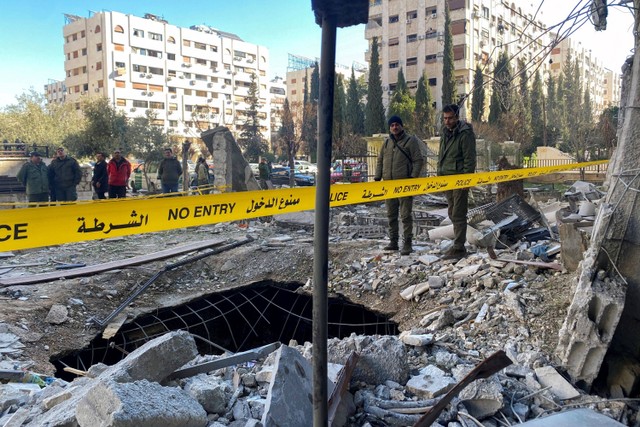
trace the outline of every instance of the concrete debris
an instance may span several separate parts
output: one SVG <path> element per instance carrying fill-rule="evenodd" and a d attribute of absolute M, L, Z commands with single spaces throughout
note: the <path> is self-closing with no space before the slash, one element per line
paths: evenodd
<path fill-rule="evenodd" d="M 535 373 L 538 379 L 538 382 L 544 387 L 549 387 L 551 392 L 559 399 L 564 400 L 574 399 L 580 396 L 580 393 L 551 366 L 544 366 L 535 369 Z"/>
<path fill-rule="evenodd" d="M 621 427 L 625 425 L 603 415 L 599 414 L 592 410 L 588 409 L 579 409 L 552 415 L 521 424 L 522 427 L 573 427 L 577 426 L 584 427 Z"/>
<path fill-rule="evenodd" d="M 68 310 L 66 306 L 58 304 L 54 304 L 51 308 L 45 319 L 45 321 L 49 323 L 54 325 L 58 325 L 63 323 L 68 320 Z"/>
<path fill-rule="evenodd" d="M 422 398 L 432 398 L 440 396 L 450 390 L 456 383 L 455 379 L 454 379 L 436 366 L 430 365 L 421 369 L 418 375 L 412 376 L 407 383 L 407 390 Z"/>

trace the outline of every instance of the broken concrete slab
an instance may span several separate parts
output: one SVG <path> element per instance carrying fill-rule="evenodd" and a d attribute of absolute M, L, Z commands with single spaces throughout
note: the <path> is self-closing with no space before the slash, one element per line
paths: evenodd
<path fill-rule="evenodd" d="M 76 418 L 80 427 L 205 427 L 208 423 L 206 412 L 199 403 L 178 388 L 164 387 L 158 384 L 144 380 L 127 383 L 118 383 L 114 381 L 107 380 L 98 382 L 78 403 L 76 411 Z"/>
<path fill-rule="evenodd" d="M 534 369 L 539 383 L 544 387 L 550 387 L 550 391 L 557 397 L 562 400 L 567 400 L 576 398 L 580 396 L 580 393 L 566 380 L 551 366 L 545 366 Z"/>
<path fill-rule="evenodd" d="M 65 305 L 58 304 L 54 304 L 51 308 L 46 317 L 45 320 L 48 323 L 55 325 L 61 324 L 68 320 L 68 311 Z"/>
<path fill-rule="evenodd" d="M 409 286 L 400 292 L 400 296 L 405 300 L 409 301 L 420 295 L 425 292 L 427 292 L 430 288 L 429 282 L 423 282 L 413 285 Z"/>
<path fill-rule="evenodd" d="M 183 389 L 192 397 L 209 413 L 225 414 L 226 408 L 226 404 L 232 394 L 232 390 L 228 383 L 222 379 L 208 375 L 203 374 L 190 378 L 186 380 Z"/>
<path fill-rule="evenodd" d="M 274 368 L 274 376 L 268 391 L 262 422 L 265 427 L 281 426 L 285 419 L 288 426 L 295 427 L 305 427 L 310 425 L 310 416 L 313 412 L 312 381 L 312 368 L 309 362 L 296 350 L 284 345 L 277 350 Z"/>
<path fill-rule="evenodd" d="M 418 375 L 411 377 L 407 383 L 406 388 L 413 393 L 422 398 L 430 399 L 444 394 L 452 388 L 456 383 L 455 379 L 448 375 L 442 370 L 433 365 L 428 365 L 420 370 Z"/>
<path fill-rule="evenodd" d="M 404 344 L 412 346 L 426 346 L 434 342 L 434 334 L 414 334 L 410 332 L 406 331 L 401 333 L 399 338 Z"/>
<path fill-rule="evenodd" d="M 589 409 L 578 409 L 551 415 L 547 417 L 537 419 L 520 424 L 521 427 L 574 427 L 578 426 L 583 427 L 621 427 L 625 425 Z"/>

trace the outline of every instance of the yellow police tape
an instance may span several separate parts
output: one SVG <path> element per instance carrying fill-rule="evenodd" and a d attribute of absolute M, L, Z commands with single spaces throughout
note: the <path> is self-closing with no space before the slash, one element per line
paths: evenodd
<path fill-rule="evenodd" d="M 297 187 L 264 191 L 252 191 L 178 197 L 133 198 L 79 202 L 73 204 L 21 209 L 0 210 L 0 251 L 7 251 L 47 246 L 73 242 L 101 239 L 266 216 L 310 210 L 315 208 L 315 187 Z M 430 193 L 522 179 L 607 163 L 607 160 L 555 166 L 446 176 L 336 185 L 330 186 L 330 206 L 334 207 Z"/>

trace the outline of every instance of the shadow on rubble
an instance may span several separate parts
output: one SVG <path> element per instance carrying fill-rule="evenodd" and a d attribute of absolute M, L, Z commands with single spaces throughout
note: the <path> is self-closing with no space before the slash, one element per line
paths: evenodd
<path fill-rule="evenodd" d="M 116 335 L 110 340 L 103 339 L 100 333 L 87 347 L 71 353 L 54 355 L 50 360 L 56 367 L 56 376 L 68 380 L 76 376 L 64 371 L 65 366 L 84 371 L 96 363 L 111 365 L 123 359 L 126 355 L 148 341 L 170 331 L 185 330 L 194 335 L 200 354 L 221 354 L 225 351 L 236 352 L 251 349 L 276 341 L 287 343 L 292 339 L 300 343 L 312 340 L 312 299 L 310 295 L 298 291 L 302 285 L 298 283 L 277 283 L 265 281 L 232 290 L 207 295 L 182 305 L 161 309 L 153 313 L 140 316 L 122 326 Z M 397 335 L 398 326 L 386 317 L 373 312 L 360 305 L 356 305 L 337 298 L 330 298 L 328 309 L 328 337 L 344 338 L 353 333 L 366 334 Z"/>

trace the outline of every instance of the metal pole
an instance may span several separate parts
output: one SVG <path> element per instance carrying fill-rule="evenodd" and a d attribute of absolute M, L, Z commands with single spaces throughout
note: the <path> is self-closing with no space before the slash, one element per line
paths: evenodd
<path fill-rule="evenodd" d="M 324 16 L 322 23 L 322 38 L 320 72 L 320 93 L 318 109 L 318 137 L 317 154 L 318 176 L 316 190 L 314 241 L 313 303 L 313 401 L 313 426 L 318 427 L 326 427 L 328 422 L 327 346 L 328 332 L 328 251 L 330 186 L 330 169 L 332 137 L 335 69 L 336 29 L 335 18 L 331 16 Z"/>
<path fill-rule="evenodd" d="M 188 157 L 190 145 L 190 141 L 185 140 L 182 145 L 182 164 L 183 174 L 182 176 L 183 180 L 182 191 L 186 192 L 189 190 L 190 182 L 190 176 L 188 166 Z"/>

